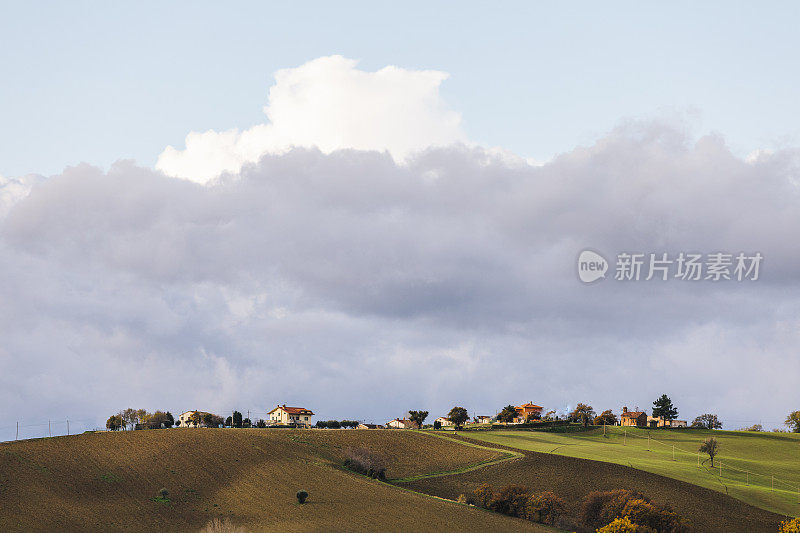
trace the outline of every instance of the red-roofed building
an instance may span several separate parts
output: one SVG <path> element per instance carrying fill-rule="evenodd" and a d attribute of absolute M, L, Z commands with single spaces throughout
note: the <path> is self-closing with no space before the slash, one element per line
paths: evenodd
<path fill-rule="evenodd" d="M 280 405 L 268 412 L 270 422 L 274 424 L 291 424 L 309 426 L 310 425 L 310 417 L 314 415 L 312 411 L 308 409 L 300 407 L 289 407 L 285 405 Z"/>
<path fill-rule="evenodd" d="M 543 407 L 532 403 L 531 401 L 527 403 L 516 407 L 517 414 L 514 422 L 522 423 L 526 422 L 531 418 L 536 419 L 541 418 L 541 414 Z"/>
<path fill-rule="evenodd" d="M 620 426 L 625 426 L 648 427 L 648 417 L 646 413 L 642 411 L 628 411 L 627 407 L 623 407 L 622 413 L 620 417 Z"/>

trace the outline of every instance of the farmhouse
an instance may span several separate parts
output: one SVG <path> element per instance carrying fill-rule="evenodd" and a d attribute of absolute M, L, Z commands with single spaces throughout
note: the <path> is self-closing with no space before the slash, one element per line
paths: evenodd
<path fill-rule="evenodd" d="M 454 424 L 449 418 L 445 417 L 439 417 L 433 422 L 439 422 L 439 423 L 442 427 L 449 426 L 454 426 Z"/>
<path fill-rule="evenodd" d="M 620 425 L 624 426 L 647 427 L 648 423 L 648 417 L 646 413 L 642 411 L 628 411 L 628 407 L 623 407 L 622 413 L 620 419 Z"/>
<path fill-rule="evenodd" d="M 683 420 L 676 420 L 666 421 L 661 417 L 657 417 L 647 416 L 647 423 L 648 427 L 687 427 L 687 421 Z"/>
<path fill-rule="evenodd" d="M 199 426 L 203 426 L 204 424 L 202 421 L 203 418 L 210 413 L 205 412 L 201 411 L 192 410 L 183 413 L 179 416 L 177 421 L 176 426 L 183 427 L 199 427 L 192 420 L 193 415 L 196 413 L 198 414 L 201 421 Z"/>
<path fill-rule="evenodd" d="M 306 426 L 310 425 L 309 418 L 315 414 L 312 411 L 308 409 L 300 407 L 288 407 L 285 405 L 280 405 L 268 412 L 270 422 L 274 424 L 289 424 Z"/>
<path fill-rule="evenodd" d="M 407 419 L 401 419 L 397 418 L 390 421 L 385 425 L 391 429 L 418 429 L 419 427 L 417 423 Z"/>
<path fill-rule="evenodd" d="M 359 423 L 357 427 L 357 429 L 383 429 L 383 426 L 377 425 L 378 424 Z"/>
<path fill-rule="evenodd" d="M 492 417 L 487 415 L 479 415 L 474 418 L 474 423 L 477 424 L 486 424 L 491 423 Z"/>
<path fill-rule="evenodd" d="M 513 422 L 522 423 L 527 422 L 529 418 L 540 418 L 543 407 L 532 403 L 533 402 L 529 402 L 521 405 L 515 408 L 517 413 L 516 417 Z"/>

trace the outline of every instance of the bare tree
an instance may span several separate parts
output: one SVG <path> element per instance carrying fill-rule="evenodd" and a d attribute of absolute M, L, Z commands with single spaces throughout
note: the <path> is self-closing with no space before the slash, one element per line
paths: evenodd
<path fill-rule="evenodd" d="M 711 462 L 712 469 L 714 465 L 714 457 L 718 454 L 720 446 L 718 442 L 715 437 L 710 437 L 703 442 L 698 450 L 702 453 L 705 453 L 709 455 Z"/>

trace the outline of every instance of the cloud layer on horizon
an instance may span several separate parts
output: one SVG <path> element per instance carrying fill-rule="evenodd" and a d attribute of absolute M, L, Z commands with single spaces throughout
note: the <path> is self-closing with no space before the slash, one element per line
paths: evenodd
<path fill-rule="evenodd" d="M 485 149 L 458 144 L 411 153 L 401 164 L 384 151 L 296 149 L 263 157 L 204 186 L 121 161 L 107 172 L 82 164 L 40 183 L 0 221 L 0 335 L 0 418 L 10 420 L 15 412 L 46 418 L 57 405 L 74 413 L 108 414 L 123 407 L 228 410 L 234 408 L 266 408 L 277 402 L 307 404 L 324 417 L 384 418 L 418 407 L 441 413 L 455 403 L 486 413 L 515 401 L 532 400 L 557 409 L 585 400 L 599 409 L 644 406 L 666 391 L 687 418 L 706 411 L 719 412 L 731 428 L 762 420 L 764 408 L 751 399 L 771 398 L 767 425 L 795 407 L 800 311 L 796 298 L 800 252 L 792 243 L 798 226 L 798 151 L 781 151 L 748 161 L 733 156 L 718 135 L 691 141 L 686 133 L 658 122 L 629 122 L 588 147 L 578 148 L 536 168 Z M 760 251 L 766 259 L 759 282 L 659 282 L 579 284 L 575 274 L 576 254 L 587 246 L 605 252 Z"/>

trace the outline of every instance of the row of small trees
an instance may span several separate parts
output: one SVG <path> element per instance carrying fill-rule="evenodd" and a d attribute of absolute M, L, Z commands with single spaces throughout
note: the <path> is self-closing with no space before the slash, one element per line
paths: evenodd
<path fill-rule="evenodd" d="M 148 413 L 145 409 L 136 409 L 128 408 L 112 416 L 107 420 L 106 425 L 107 429 L 114 431 L 130 429 L 151 429 L 168 428 L 173 426 L 175 422 L 173 415 L 168 411 L 166 412 L 158 410 L 152 413 Z"/>
<path fill-rule="evenodd" d="M 359 422 L 354 420 L 343 420 L 339 421 L 335 420 L 330 420 L 326 421 L 316 421 L 316 427 L 325 429 L 356 428 L 359 424 Z"/>

